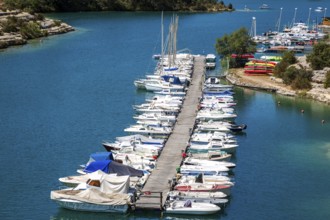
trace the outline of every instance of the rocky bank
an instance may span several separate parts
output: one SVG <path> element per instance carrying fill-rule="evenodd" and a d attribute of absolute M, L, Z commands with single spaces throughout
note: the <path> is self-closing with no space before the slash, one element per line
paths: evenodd
<path fill-rule="evenodd" d="M 62 34 L 67 32 L 74 31 L 73 27 L 65 23 L 58 20 L 49 19 L 44 17 L 37 14 L 32 14 L 24 12 L 18 10 L 10 11 L 4 11 L 6 12 L 0 10 L 0 49 L 6 48 L 10 46 L 21 45 L 26 44 L 29 39 L 34 39 L 34 37 L 27 37 L 22 34 L 20 25 L 25 24 L 35 24 L 36 30 L 39 34 L 37 38 L 40 37 L 44 37 L 52 35 Z M 9 30 L 11 29 L 7 27 L 14 24 L 12 24 L 14 20 L 18 24 L 15 31 Z"/>

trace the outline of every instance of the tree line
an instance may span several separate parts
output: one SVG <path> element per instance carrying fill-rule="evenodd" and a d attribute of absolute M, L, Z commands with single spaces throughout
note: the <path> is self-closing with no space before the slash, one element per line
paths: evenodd
<path fill-rule="evenodd" d="M 211 0 L 178 0 L 174 1 L 164 0 L 3 0 L 4 6 L 9 9 L 16 9 L 27 10 L 31 12 L 55 12 L 53 11 L 62 12 L 87 11 L 213 11 L 232 10 L 233 8 L 232 4 L 225 5 L 223 1 Z"/>

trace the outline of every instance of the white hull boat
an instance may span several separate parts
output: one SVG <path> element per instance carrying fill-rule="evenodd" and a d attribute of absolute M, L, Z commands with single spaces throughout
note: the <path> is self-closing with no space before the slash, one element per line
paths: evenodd
<path fill-rule="evenodd" d="M 239 146 L 235 144 L 224 144 L 221 146 L 220 144 L 215 146 L 214 146 L 210 144 L 208 145 L 191 145 L 189 148 L 190 150 L 195 151 L 224 151 L 230 154 L 234 154 L 236 152 L 236 148 Z"/>
<path fill-rule="evenodd" d="M 74 200 L 66 199 L 59 199 L 55 201 L 57 204 L 63 208 L 64 208 L 77 211 L 99 212 L 107 212 L 114 213 L 112 212 L 119 213 L 126 213 L 128 210 L 129 206 L 127 205 L 102 205 L 90 203 L 87 203 Z"/>
<path fill-rule="evenodd" d="M 182 165 L 180 168 L 180 173 L 185 174 L 200 174 L 202 173 L 208 175 L 215 175 L 227 172 L 229 171 L 229 168 L 228 168 L 224 166 L 204 166 L 186 165 Z"/>
<path fill-rule="evenodd" d="M 142 134 L 155 135 L 168 135 L 172 132 L 172 128 L 166 127 L 158 127 L 148 126 L 138 125 L 134 125 L 128 128 L 124 129 L 125 132 L 136 133 Z"/>
<path fill-rule="evenodd" d="M 193 198 L 191 199 L 197 198 L 201 198 L 205 199 L 209 198 L 220 199 L 226 198 L 227 196 L 225 193 L 221 192 L 192 192 L 174 191 L 170 191 L 168 195 L 171 197 L 178 196 L 179 196 L 186 199 Z"/>
<path fill-rule="evenodd" d="M 73 210 L 77 211 L 100 212 L 108 212 L 125 213 L 128 211 L 130 200 L 130 195 L 118 194 L 103 193 L 96 189 L 88 189 L 86 190 L 60 190 L 51 192 L 51 199 L 57 203 L 60 206 L 64 208 Z M 102 202 L 92 199 L 82 197 L 80 196 L 89 192 L 86 191 L 94 192 L 98 195 L 102 194 L 101 195 L 105 194 Z"/>
<path fill-rule="evenodd" d="M 134 119 L 141 121 L 145 120 L 149 121 L 153 120 L 154 121 L 167 121 L 174 122 L 176 121 L 176 117 L 173 115 L 158 114 L 144 113 L 146 114 L 136 115 L 138 116 L 133 116 Z"/>
<path fill-rule="evenodd" d="M 214 151 L 215 152 L 209 151 L 206 153 L 197 153 L 199 152 L 193 153 L 189 153 L 190 157 L 192 157 L 198 159 L 203 159 L 213 161 L 230 161 L 231 157 L 231 154 L 227 154 L 229 153 L 222 151 L 224 152 L 220 152 Z"/>
<path fill-rule="evenodd" d="M 169 205 L 165 207 L 165 213 L 177 214 L 194 215 L 202 215 L 213 214 L 221 210 L 221 208 L 216 205 L 208 203 L 202 203 L 194 202 L 190 202 L 188 206 L 187 201 L 174 201 L 169 204 Z"/>
<path fill-rule="evenodd" d="M 237 165 L 235 163 L 229 162 L 212 161 L 208 160 L 198 159 L 191 157 L 186 157 L 183 163 L 187 165 L 204 166 L 224 166 L 228 168 L 233 168 Z"/>

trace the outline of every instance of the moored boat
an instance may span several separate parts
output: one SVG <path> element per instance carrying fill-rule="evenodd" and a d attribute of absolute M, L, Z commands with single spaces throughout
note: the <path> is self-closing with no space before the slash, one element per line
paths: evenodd
<path fill-rule="evenodd" d="M 167 203 L 165 207 L 165 213 L 177 214 L 192 215 L 200 215 L 213 214 L 221 210 L 221 208 L 216 205 L 209 203 L 205 203 L 193 202 L 189 200 L 185 201 L 175 201 Z"/>

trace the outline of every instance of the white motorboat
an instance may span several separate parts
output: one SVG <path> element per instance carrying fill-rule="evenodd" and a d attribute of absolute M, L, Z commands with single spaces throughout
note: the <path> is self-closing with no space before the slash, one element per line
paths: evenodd
<path fill-rule="evenodd" d="M 237 115 L 233 113 L 226 113 L 220 110 L 211 110 L 209 111 L 198 112 L 196 118 L 196 119 L 205 120 L 217 120 L 228 119 L 232 119 L 237 117 Z"/>
<path fill-rule="evenodd" d="M 261 9 L 265 10 L 266 9 L 270 9 L 270 8 L 267 4 L 263 4 L 258 8 Z"/>
<path fill-rule="evenodd" d="M 107 141 L 103 141 L 105 142 L 102 142 L 103 147 L 108 151 L 110 152 L 115 150 L 119 150 L 123 148 L 124 147 L 128 147 L 132 146 L 133 142 L 131 141 L 119 141 L 121 142 L 117 141 L 112 143 Z"/>
<path fill-rule="evenodd" d="M 163 113 L 170 114 L 174 115 L 179 113 L 180 109 L 179 107 L 168 107 L 160 106 L 158 107 L 152 107 L 142 108 L 136 109 L 137 112 L 142 113 Z"/>
<path fill-rule="evenodd" d="M 161 80 L 157 81 L 151 81 L 145 82 L 145 87 L 147 91 L 160 91 L 166 89 L 173 91 L 182 91 L 184 88 L 184 86 L 180 85 L 174 85 L 170 83 L 164 81 L 160 81 Z"/>
<path fill-rule="evenodd" d="M 184 97 L 173 96 L 169 95 L 162 96 L 158 95 L 156 95 L 151 99 L 146 99 L 147 102 L 164 103 L 170 103 L 174 104 L 174 103 L 178 104 L 182 104 L 182 103 L 184 99 Z"/>
<path fill-rule="evenodd" d="M 174 187 L 174 189 L 178 191 L 191 192 L 222 192 L 227 195 L 229 196 L 230 194 L 230 190 L 233 185 L 234 184 L 213 184 L 195 183 L 182 183 L 184 184 L 179 184 Z"/>
<path fill-rule="evenodd" d="M 323 12 L 324 11 L 323 7 L 318 7 L 313 11 L 318 12 Z"/>
<path fill-rule="evenodd" d="M 146 144 L 159 145 L 163 145 L 165 141 L 164 139 L 157 139 L 144 136 L 139 134 L 134 134 L 136 135 L 131 135 L 119 137 L 116 137 L 116 140 L 120 142 L 124 141 L 128 141 L 132 142 L 139 141 L 141 143 Z"/>
<path fill-rule="evenodd" d="M 186 94 L 186 92 L 180 91 L 175 91 L 168 89 L 164 89 L 160 91 L 154 91 L 155 94 L 160 95 L 164 95 L 179 96 L 185 96 Z"/>
<path fill-rule="evenodd" d="M 155 127 L 151 126 L 137 125 L 133 125 L 123 130 L 126 132 L 142 134 L 153 135 L 168 135 L 172 132 L 172 128 L 168 127 Z"/>
<path fill-rule="evenodd" d="M 177 214 L 192 215 L 200 215 L 213 214 L 221 210 L 222 209 L 218 206 L 210 203 L 205 203 L 193 202 L 189 200 L 185 201 L 174 201 L 165 206 L 165 213 Z"/>
<path fill-rule="evenodd" d="M 235 136 L 226 132 L 212 132 L 204 133 L 194 132 L 191 137 L 191 142 L 195 144 L 208 144 L 209 142 L 213 140 L 216 141 L 223 141 L 227 143 L 237 143 Z M 215 123 L 217 122 L 209 121 L 206 123 Z M 203 124 L 203 122 L 199 122 L 198 124 Z M 219 123 L 221 123 L 220 120 Z"/>
<path fill-rule="evenodd" d="M 206 175 L 216 175 L 225 173 L 229 171 L 229 168 L 228 168 L 224 166 L 206 166 L 188 165 L 182 165 L 180 168 L 180 173 L 185 175 L 185 174 L 189 175 L 193 175 L 193 174 L 197 175 L 201 173 L 205 174 Z"/>
<path fill-rule="evenodd" d="M 226 198 L 227 196 L 225 193 L 221 192 L 192 192 L 186 191 L 188 192 L 180 191 L 171 191 L 167 194 L 171 197 L 173 197 L 180 196 L 181 198 L 188 199 L 193 198 L 191 199 L 197 198 L 201 198 L 205 199 L 209 198 L 220 199 Z"/>
<path fill-rule="evenodd" d="M 136 123 L 142 125 L 150 126 L 159 127 L 173 127 L 174 123 L 172 122 L 161 121 L 151 120 L 137 120 Z"/>
<path fill-rule="evenodd" d="M 229 176 L 213 175 L 205 175 L 202 173 L 197 175 L 182 175 L 177 181 L 177 183 L 192 183 L 196 182 L 197 183 L 216 184 L 222 184 L 230 182 L 232 182 L 232 180 Z M 228 183 L 231 184 L 233 183 Z"/>
<path fill-rule="evenodd" d="M 205 59 L 207 63 L 210 62 L 216 62 L 216 55 L 212 54 L 207 54 L 205 58 Z"/>
<path fill-rule="evenodd" d="M 138 105 L 133 105 L 133 108 L 136 110 L 140 109 L 153 108 L 167 108 L 165 109 L 170 108 L 178 108 L 182 105 L 181 104 L 173 103 L 159 103 L 153 102 L 155 103 L 146 103 Z"/>
<path fill-rule="evenodd" d="M 184 159 L 183 163 L 186 165 L 204 166 L 224 166 L 228 168 L 235 168 L 236 166 L 236 164 L 231 162 L 218 161 L 214 161 L 192 158 L 194 157 L 188 157 Z"/>
<path fill-rule="evenodd" d="M 191 157 L 198 159 L 203 159 L 213 161 L 230 161 L 231 157 L 231 155 L 224 151 L 209 151 L 206 153 L 196 152 L 192 153 L 190 152 L 187 154 Z"/>
<path fill-rule="evenodd" d="M 160 113 L 144 113 L 144 114 L 133 116 L 134 119 L 141 121 L 145 120 L 150 121 L 164 121 L 175 122 L 176 120 L 176 116 L 174 115 L 168 115 Z"/>
<path fill-rule="evenodd" d="M 206 144 L 191 144 L 189 147 L 190 150 L 199 151 L 204 151 L 217 150 L 224 151 L 228 153 L 233 154 L 236 152 L 236 148 L 239 146 L 236 144 L 224 144 L 223 142 L 219 141 L 213 141 L 208 144 L 204 145 Z"/>
<path fill-rule="evenodd" d="M 216 131 L 223 132 L 229 132 L 230 130 L 226 125 L 222 124 L 223 125 L 217 124 L 219 125 L 207 124 L 198 124 L 195 130 L 198 131 L 207 132 L 211 131 L 210 132 Z"/>

